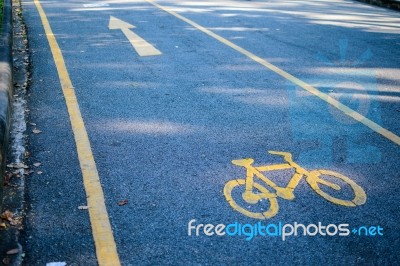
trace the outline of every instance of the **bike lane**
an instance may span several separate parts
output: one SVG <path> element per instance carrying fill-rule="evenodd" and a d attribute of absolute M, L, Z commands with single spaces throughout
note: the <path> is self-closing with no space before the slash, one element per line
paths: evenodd
<path fill-rule="evenodd" d="M 248 218 L 230 207 L 222 192 L 226 182 L 236 177 L 245 177 L 244 169 L 231 164 L 230 160 L 248 157 L 254 158 L 257 165 L 283 163 L 282 159 L 267 155 L 267 150 L 290 151 L 295 161 L 308 170 L 324 168 L 336 171 L 349 177 L 367 191 L 367 204 L 354 208 L 347 208 L 327 202 L 316 194 L 303 180 L 295 191 L 296 199 L 290 202 L 278 197 L 279 213 L 265 223 L 293 223 L 314 224 L 348 223 L 353 226 L 368 225 L 379 225 L 388 230 L 397 229 L 395 224 L 397 200 L 393 183 L 397 146 L 358 125 L 348 126 L 333 118 L 325 104 L 300 90 L 288 94 L 288 82 L 248 59 L 180 21 L 146 3 L 109 4 L 102 7 L 85 7 L 83 2 L 53 3 L 42 2 L 63 53 L 85 122 L 102 183 L 120 258 L 124 264 L 207 263 L 262 263 L 266 261 L 282 263 L 282 254 L 290 261 L 336 261 L 339 253 L 343 261 L 371 260 L 370 254 L 378 255 L 377 261 L 391 261 L 396 257 L 389 244 L 396 241 L 396 232 L 379 237 L 307 237 L 289 238 L 284 242 L 278 237 L 255 237 L 248 242 L 245 236 L 228 237 L 188 236 L 187 227 L 189 220 L 196 219 L 196 223 L 255 223 L 259 221 Z M 163 55 L 153 57 L 138 57 L 123 35 L 107 29 L 110 16 L 114 16 L 137 26 L 136 33 L 156 45 Z M 374 146 L 385 147 L 378 160 L 367 162 L 360 161 L 348 162 L 349 154 L 343 151 L 346 141 L 343 136 L 360 135 Z M 287 181 L 293 172 L 274 172 L 273 179 Z M 383 176 L 379 186 L 371 187 L 377 176 Z M 219 16 L 209 15 L 204 21 L 219 21 Z M 303 153 L 316 148 L 316 152 L 308 156 Z M 117 203 L 126 199 L 128 204 L 120 207 Z M 336 153 L 327 157 L 326 148 Z M 377 170 L 379 163 L 388 166 Z M 349 159 L 365 153 L 365 149 Z M 377 196 L 386 193 L 387 197 Z"/>

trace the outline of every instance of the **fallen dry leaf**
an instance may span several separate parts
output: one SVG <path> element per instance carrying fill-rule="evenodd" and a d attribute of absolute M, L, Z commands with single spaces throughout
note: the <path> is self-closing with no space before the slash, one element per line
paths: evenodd
<path fill-rule="evenodd" d="M 25 169 L 29 169 L 29 166 L 26 165 L 22 163 L 17 163 L 15 164 L 8 164 L 7 167 L 9 168 L 20 169 L 24 168 Z"/>
<path fill-rule="evenodd" d="M 14 226 L 18 226 L 21 225 L 22 220 L 21 217 L 17 217 L 19 218 L 13 218 L 10 222 L 9 220 L 10 224 L 10 225 Z"/>
<path fill-rule="evenodd" d="M 37 129 L 33 129 L 32 131 L 34 134 L 38 134 L 42 132 L 42 131 Z"/>
<path fill-rule="evenodd" d="M 0 216 L 1 219 L 9 222 L 11 224 L 9 225 L 15 226 L 20 225 L 22 220 L 21 217 L 17 217 L 15 218 L 13 213 L 11 211 L 7 210 L 6 209 Z"/>
<path fill-rule="evenodd" d="M 81 210 L 86 210 L 90 207 L 86 206 L 78 206 L 78 209 Z"/>
<path fill-rule="evenodd" d="M 9 172 L 6 172 L 4 178 L 4 185 L 8 185 L 12 177 L 14 176 L 13 173 Z"/>
<path fill-rule="evenodd" d="M 117 203 L 119 206 L 122 206 L 127 204 L 128 202 L 128 200 L 124 199 L 126 200 L 122 200 Z"/>
<path fill-rule="evenodd" d="M 40 175 L 44 173 L 41 171 L 37 171 L 37 175 L 38 173 Z"/>
<path fill-rule="evenodd" d="M 38 162 L 33 164 L 35 167 L 39 167 L 41 164 L 42 163 Z"/>
<path fill-rule="evenodd" d="M 27 170 L 29 171 L 25 171 L 24 174 L 26 176 L 30 175 L 31 174 L 35 172 L 32 170 Z"/>
<path fill-rule="evenodd" d="M 30 123 L 30 125 L 35 126 L 36 126 L 36 123 Z"/>
<path fill-rule="evenodd" d="M 47 265 L 45 266 L 65 266 L 68 264 L 65 262 L 50 262 L 45 264 Z"/>
<path fill-rule="evenodd" d="M 3 264 L 5 265 L 9 265 L 10 263 L 10 258 L 9 257 L 5 257 L 2 261 Z"/>
<path fill-rule="evenodd" d="M 0 216 L 1 219 L 7 220 L 9 221 L 13 219 L 13 215 L 14 215 L 11 211 L 7 210 L 3 212 Z"/>
<path fill-rule="evenodd" d="M 12 249 L 6 252 L 7 255 L 11 255 L 18 254 L 19 253 L 19 249 L 17 248 L 13 249 Z"/>
<path fill-rule="evenodd" d="M 6 223 L 2 222 L 0 222 L 0 228 L 7 228 L 7 227 Z"/>

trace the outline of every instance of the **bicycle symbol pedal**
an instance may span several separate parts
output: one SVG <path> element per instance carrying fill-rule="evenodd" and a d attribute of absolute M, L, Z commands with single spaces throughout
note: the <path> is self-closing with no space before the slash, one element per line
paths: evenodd
<path fill-rule="evenodd" d="M 295 199 L 294 191 L 304 177 L 309 186 L 319 195 L 332 203 L 349 207 L 354 207 L 362 205 L 366 202 L 366 193 L 359 185 L 349 178 L 337 172 L 326 170 L 316 170 L 308 171 L 293 161 L 292 154 L 288 152 L 268 151 L 272 155 L 282 156 L 286 163 L 261 166 L 256 167 L 252 165 L 255 161 L 250 158 L 232 161 L 232 164 L 246 168 L 246 178 L 242 179 L 241 178 L 228 181 L 224 187 L 224 194 L 231 207 L 237 211 L 249 217 L 260 219 L 267 219 L 276 215 L 279 211 L 279 207 L 277 199 L 278 197 L 289 200 Z M 296 169 L 294 173 L 286 187 L 280 187 L 265 175 L 261 172 L 265 172 L 286 169 Z M 330 181 L 335 179 L 341 181 L 350 187 L 354 196 L 353 200 L 340 199 L 325 192 L 320 188 L 325 186 L 337 191 L 341 190 L 340 186 Z M 252 205 L 256 204 L 262 201 L 269 201 L 269 208 L 264 211 L 256 212 L 240 205 L 233 197 L 233 190 L 239 187 L 243 187 L 244 191 L 242 197 L 245 203 Z M 254 176 L 263 181 L 263 185 L 254 181 Z M 329 180 L 323 179 L 324 176 L 332 177 Z M 271 187 L 275 192 L 270 192 Z"/>

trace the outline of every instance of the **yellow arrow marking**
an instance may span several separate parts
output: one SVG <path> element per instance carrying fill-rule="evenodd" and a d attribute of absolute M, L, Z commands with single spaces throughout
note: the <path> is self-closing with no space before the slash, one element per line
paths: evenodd
<path fill-rule="evenodd" d="M 132 45 L 136 51 L 140 56 L 150 56 L 161 55 L 162 53 L 149 43 L 129 29 L 134 28 L 136 27 L 126 22 L 112 16 L 110 16 L 109 27 L 110 30 L 119 29 L 123 32 Z"/>

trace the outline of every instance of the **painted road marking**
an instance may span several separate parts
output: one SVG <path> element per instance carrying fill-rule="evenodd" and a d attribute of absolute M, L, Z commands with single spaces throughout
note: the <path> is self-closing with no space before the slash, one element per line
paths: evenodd
<path fill-rule="evenodd" d="M 126 22 L 112 16 L 110 16 L 109 25 L 109 29 L 112 30 L 117 29 L 121 30 L 130 42 L 136 51 L 140 56 L 150 56 L 161 55 L 162 53 L 149 43 L 129 29 L 133 28 L 137 28 L 136 27 Z"/>
<path fill-rule="evenodd" d="M 268 219 L 278 214 L 279 208 L 277 197 L 292 201 L 295 198 L 294 191 L 304 177 L 310 187 L 319 195 L 332 203 L 348 207 L 354 207 L 365 204 L 367 196 L 364 190 L 351 179 L 337 172 L 324 169 L 308 171 L 293 161 L 291 153 L 287 152 L 268 151 L 273 155 L 282 156 L 286 163 L 282 164 L 266 165 L 257 167 L 253 166 L 254 160 L 250 158 L 232 161 L 233 164 L 242 167 L 246 168 L 246 177 L 243 179 L 234 179 L 227 182 L 224 188 L 224 194 L 231 207 L 237 211 L 249 217 L 259 219 Z M 286 186 L 287 187 L 280 187 L 265 175 L 263 172 L 268 172 L 289 169 L 294 168 L 295 172 Z M 351 201 L 337 198 L 320 189 L 320 185 L 325 186 L 337 191 L 341 190 L 341 187 L 332 181 L 337 180 L 341 183 L 351 187 L 354 197 Z M 258 212 L 254 207 L 251 209 L 247 208 L 248 204 L 253 205 L 264 201 L 269 204 L 267 211 L 263 205 Z M 231 193 L 236 189 L 242 187 L 243 194 Z M 234 195 L 241 195 L 243 198 L 238 201 L 234 200 Z M 329 180 L 323 179 L 323 176 L 330 176 Z M 243 200 L 246 202 L 244 207 L 240 204 Z M 275 192 L 270 192 L 267 187 L 272 188 Z M 258 182 L 254 182 L 254 177 L 258 178 Z"/>
<path fill-rule="evenodd" d="M 109 219 L 104 200 L 104 197 L 97 169 L 92 152 L 88 136 L 76 97 L 74 88 L 71 81 L 64 61 L 63 56 L 56 39 L 53 33 L 46 15 L 39 0 L 33 0 L 40 16 L 56 66 L 59 78 L 69 114 L 76 145 L 85 188 L 87 197 L 87 204 L 89 208 L 89 213 L 93 236 L 96 248 L 96 252 L 99 265 L 115 266 L 120 265 L 119 259 Z"/>
<path fill-rule="evenodd" d="M 285 71 L 272 64 L 239 46 L 226 39 L 191 20 L 173 11 L 169 8 L 161 5 L 151 0 L 146 0 L 147 2 L 160 9 L 191 25 L 195 28 L 235 50 L 279 75 L 311 93 L 339 110 L 348 116 L 363 124 L 398 145 L 400 145 L 400 137 L 371 120 L 326 94 L 320 91 L 316 88 L 297 78 Z"/>
<path fill-rule="evenodd" d="M 108 7 L 110 5 L 106 3 L 92 3 L 90 4 L 83 4 L 83 7 L 88 8 L 104 7 Z"/>

